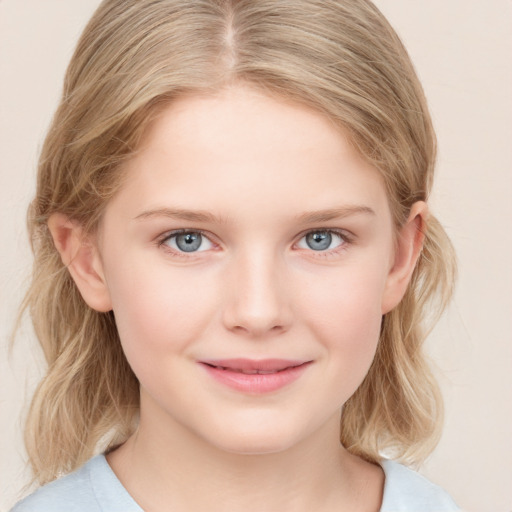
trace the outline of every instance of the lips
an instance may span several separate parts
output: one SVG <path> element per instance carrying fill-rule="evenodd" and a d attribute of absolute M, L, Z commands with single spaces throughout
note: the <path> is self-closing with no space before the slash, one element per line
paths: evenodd
<path fill-rule="evenodd" d="M 204 360 L 199 363 L 205 368 L 209 375 L 219 382 L 235 390 L 253 394 L 265 393 L 278 390 L 290 384 L 301 376 L 312 361 L 279 359 L 252 360 L 248 359 L 223 359 L 221 360 Z"/>
<path fill-rule="evenodd" d="M 258 374 L 262 375 L 276 373 L 279 371 L 283 371 L 285 369 L 281 370 L 274 370 L 270 371 L 260 370 L 249 370 L 230 368 L 228 367 L 216 366 L 217 369 L 232 371 L 250 375 L 251 374 Z"/>

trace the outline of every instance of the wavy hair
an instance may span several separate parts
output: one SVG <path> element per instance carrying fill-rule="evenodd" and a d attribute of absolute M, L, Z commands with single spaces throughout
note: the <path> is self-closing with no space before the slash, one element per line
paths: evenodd
<path fill-rule="evenodd" d="M 123 184 L 123 163 L 133 155 L 153 118 L 173 99 L 185 93 L 215 94 L 227 85 L 242 82 L 269 94 L 311 107 L 345 128 L 358 151 L 382 173 L 397 228 L 404 222 L 414 201 L 427 200 L 432 186 L 436 148 L 435 136 L 423 91 L 407 53 L 397 35 L 376 7 L 368 0 L 104 0 L 82 34 L 67 71 L 61 101 L 44 142 L 39 163 L 36 196 L 29 209 L 28 222 L 34 255 L 32 282 L 25 299 L 49 368 L 35 393 L 26 423 L 25 442 L 36 480 L 43 484 L 79 466 L 95 453 L 123 442 L 135 429 L 139 404 L 139 385 L 122 352 L 113 314 L 96 312 L 86 305 L 54 246 L 46 221 L 58 211 L 81 223 L 92 234 L 101 220 L 104 207 Z M 437 442 L 442 414 L 442 400 L 422 350 L 429 321 L 442 312 L 451 294 L 455 274 L 454 251 L 443 229 L 432 215 L 426 220 L 424 247 L 403 301 L 384 317 L 376 357 L 362 385 L 344 406 L 341 422 L 341 441 L 348 450 L 372 462 L 384 451 L 409 464 L 421 461 Z"/>

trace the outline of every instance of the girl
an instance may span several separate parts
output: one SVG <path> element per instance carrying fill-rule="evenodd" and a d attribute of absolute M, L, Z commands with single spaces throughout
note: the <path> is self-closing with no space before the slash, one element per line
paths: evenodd
<path fill-rule="evenodd" d="M 426 203 L 431 188 L 435 156 L 435 139 L 423 92 L 405 50 L 389 24 L 368 0 L 105 0 L 84 31 L 66 74 L 63 96 L 41 153 L 37 193 L 29 214 L 35 258 L 33 281 L 26 300 L 49 367 L 33 399 L 26 430 L 26 445 L 36 479 L 45 486 L 18 504 L 13 511 L 252 511 L 458 511 L 447 493 L 397 462 L 419 464 L 432 449 L 439 436 L 442 402 L 421 350 L 425 334 L 424 315 L 442 312 L 452 289 L 454 266 L 451 245 Z"/>

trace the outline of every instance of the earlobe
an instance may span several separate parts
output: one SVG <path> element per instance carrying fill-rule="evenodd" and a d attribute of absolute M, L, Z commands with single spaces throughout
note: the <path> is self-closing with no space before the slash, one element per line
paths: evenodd
<path fill-rule="evenodd" d="M 48 220 L 48 226 L 56 248 L 60 255 L 64 265 L 66 266 L 86 303 L 92 308 L 101 312 L 106 312 L 112 309 L 109 292 L 103 271 L 103 267 L 97 247 L 90 238 L 84 232 L 83 228 L 76 222 L 70 219 L 66 215 L 59 213 L 53 213 Z"/>
<path fill-rule="evenodd" d="M 398 234 L 393 264 L 387 277 L 385 289 L 382 304 L 382 314 L 386 314 L 399 304 L 405 294 L 412 275 L 423 246 L 424 236 L 424 228 L 428 215 L 428 208 L 425 202 L 419 201 L 413 204 L 407 221 L 400 229 Z"/>

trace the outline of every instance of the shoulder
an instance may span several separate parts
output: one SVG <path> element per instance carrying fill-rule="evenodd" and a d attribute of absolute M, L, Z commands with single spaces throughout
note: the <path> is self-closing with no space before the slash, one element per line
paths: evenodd
<path fill-rule="evenodd" d="M 384 458 L 380 463 L 385 473 L 385 481 L 383 501 L 380 512 L 455 512 L 460 510 L 449 495 L 440 487 L 434 484 L 421 475 L 398 463 Z"/>
<path fill-rule="evenodd" d="M 98 455 L 92 459 L 79 469 L 42 487 L 15 505 L 11 512 L 143 512 L 128 494 L 111 469 L 103 455 Z"/>
<path fill-rule="evenodd" d="M 92 512 L 101 510 L 96 502 L 92 488 L 90 475 L 93 459 L 80 469 L 64 477 L 58 479 L 40 488 L 20 502 L 13 508 L 11 512 L 58 512 L 66 510 L 70 512 L 76 512 L 88 510 Z"/>

